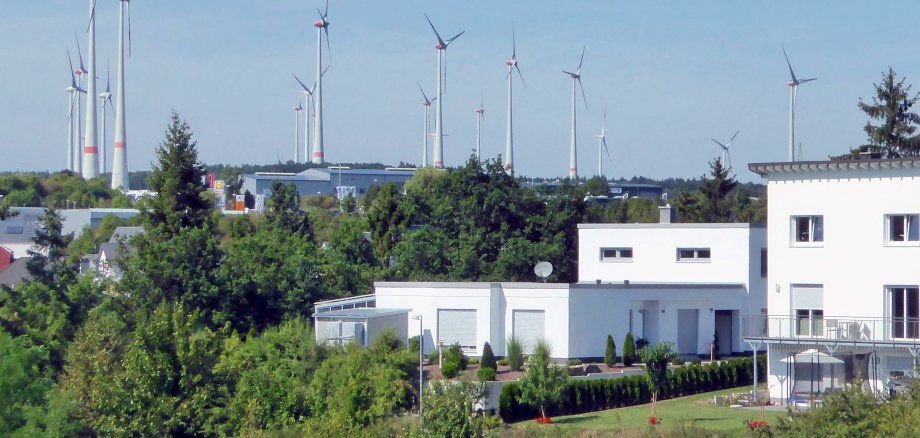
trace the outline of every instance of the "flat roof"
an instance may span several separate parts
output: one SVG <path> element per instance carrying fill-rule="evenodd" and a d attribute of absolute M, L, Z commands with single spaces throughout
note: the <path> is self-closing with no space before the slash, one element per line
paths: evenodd
<path fill-rule="evenodd" d="M 382 281 L 374 283 L 375 288 L 381 286 L 405 288 L 432 288 L 437 289 L 441 288 L 446 289 L 460 288 L 473 289 L 489 289 L 493 287 L 528 287 L 536 289 L 564 289 L 569 287 L 569 283 L 517 282 L 396 282 Z"/>
<path fill-rule="evenodd" d="M 644 282 L 632 282 L 628 283 L 618 282 L 602 282 L 601 283 L 591 282 L 583 282 L 571 284 L 572 289 L 742 289 L 746 289 L 743 283 L 668 283 Z"/>
<path fill-rule="evenodd" d="M 748 163 L 749 170 L 763 177 L 773 174 L 784 174 L 817 171 L 843 171 L 914 168 L 920 167 L 920 157 L 906 157 L 902 158 L 872 159 L 837 160 L 811 161 L 783 162 Z"/>
<path fill-rule="evenodd" d="M 313 314 L 314 317 L 331 318 L 356 318 L 365 319 L 400 314 L 407 314 L 411 310 L 402 308 L 398 309 L 372 308 L 355 308 L 353 309 L 348 309 L 332 311 L 326 311 Z"/>
<path fill-rule="evenodd" d="M 651 229 L 674 228 L 697 229 L 737 229 L 760 228 L 765 228 L 765 225 L 743 223 L 656 223 L 592 223 L 578 224 L 578 229 Z"/>

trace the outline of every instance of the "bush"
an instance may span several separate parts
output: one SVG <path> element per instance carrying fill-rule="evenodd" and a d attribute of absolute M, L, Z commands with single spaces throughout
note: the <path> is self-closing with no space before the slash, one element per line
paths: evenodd
<path fill-rule="evenodd" d="M 506 346 L 508 365 L 512 371 L 519 371 L 522 369 L 524 362 L 523 347 L 520 341 L 513 335 L 507 339 Z"/>
<path fill-rule="evenodd" d="M 483 347 L 483 349 L 480 363 L 482 368 L 492 368 L 493 370 L 497 370 L 497 365 L 496 360 L 489 342 L 486 342 Z"/>
<path fill-rule="evenodd" d="M 470 365 L 479 365 L 480 363 L 480 359 L 478 358 L 471 358 L 467 360 L 469 366 Z"/>
<path fill-rule="evenodd" d="M 682 358 L 678 357 L 674 359 L 673 359 L 671 363 L 674 365 L 680 366 L 685 364 L 685 362 Z"/>
<path fill-rule="evenodd" d="M 635 341 L 635 345 L 636 351 L 641 350 L 650 344 L 649 340 L 645 338 L 640 338 Z"/>
<path fill-rule="evenodd" d="M 420 345 L 420 341 L 418 335 L 413 337 L 409 339 L 409 344 L 408 348 L 410 352 L 417 354 L 419 353 Z"/>
<path fill-rule="evenodd" d="M 503 358 L 498 360 L 497 359 L 496 365 L 501 366 L 509 366 L 509 362 L 507 358 Z"/>
<path fill-rule="evenodd" d="M 691 359 L 691 364 L 695 364 L 698 365 L 702 363 L 701 359 L 699 357 L 695 357 Z"/>
<path fill-rule="evenodd" d="M 458 363 L 454 362 L 450 362 L 444 361 L 440 369 L 441 373 L 445 378 L 450 379 L 456 377 L 460 370 Z"/>
<path fill-rule="evenodd" d="M 612 335 L 608 334 L 606 342 L 605 353 L 605 364 L 609 367 L 613 367 L 617 362 L 616 346 Z"/>
<path fill-rule="evenodd" d="M 582 361 L 581 360 L 577 358 L 572 358 L 574 359 L 568 359 L 567 362 L 567 366 L 577 366 L 582 365 Z"/>
<path fill-rule="evenodd" d="M 442 375 L 443 373 L 443 368 L 450 364 L 456 367 L 457 370 L 466 370 L 468 363 L 468 358 L 463 353 L 459 343 L 452 344 L 444 350 L 441 364 L 442 368 Z"/>
<path fill-rule="evenodd" d="M 626 376 L 621 378 L 597 380 L 568 380 L 563 388 L 560 400 L 552 406 L 547 407 L 547 416 L 577 414 L 599 410 L 636 405 L 649 402 L 652 394 L 645 376 Z M 723 389 L 751 384 L 753 364 L 751 357 L 729 359 L 722 365 L 692 365 L 680 368 L 668 373 L 668 382 L 662 389 L 659 400 L 680 396 Z M 517 381 L 503 384 L 499 397 L 499 414 L 505 422 L 511 422 L 534 418 L 539 414 L 537 408 L 518 402 L 522 389 Z M 721 375 L 723 367 L 727 375 L 735 377 L 724 379 L 712 377 Z M 764 360 L 764 355 L 758 355 L 757 360 Z M 759 375 L 762 381 L 766 378 L 765 373 Z"/>
<path fill-rule="evenodd" d="M 496 376 L 496 370 L 492 368 L 486 367 L 481 367 L 477 372 L 477 376 L 480 381 L 494 381 Z"/>
<path fill-rule="evenodd" d="M 622 356 L 623 365 L 628 367 L 633 365 L 635 361 L 636 357 L 636 345 L 633 339 L 633 336 L 631 332 L 628 332 L 625 338 L 623 347 Z"/>

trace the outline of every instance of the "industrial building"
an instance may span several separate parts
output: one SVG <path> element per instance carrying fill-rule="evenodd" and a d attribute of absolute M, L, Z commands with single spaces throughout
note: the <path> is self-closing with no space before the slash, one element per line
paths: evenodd
<path fill-rule="evenodd" d="M 339 192 L 338 187 L 344 188 L 357 196 L 363 196 L 371 186 L 380 186 L 391 182 L 401 191 L 403 186 L 415 173 L 415 168 L 356 169 L 330 167 L 332 168 L 311 168 L 299 173 L 260 173 L 242 175 L 242 192 L 248 191 L 252 194 L 270 196 L 272 184 L 277 181 L 287 184 L 294 184 L 301 196 L 318 195 L 335 195 Z"/>

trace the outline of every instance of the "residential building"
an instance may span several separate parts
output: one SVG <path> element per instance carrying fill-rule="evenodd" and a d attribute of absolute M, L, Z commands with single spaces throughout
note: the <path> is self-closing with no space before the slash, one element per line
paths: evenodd
<path fill-rule="evenodd" d="M 772 400 L 795 401 L 815 397 L 851 382 L 861 381 L 873 391 L 887 392 L 892 383 L 906 375 L 913 375 L 920 346 L 920 271 L 915 267 L 920 254 L 920 200 L 914 195 L 920 192 L 920 157 L 897 159 L 873 159 L 749 164 L 750 169 L 767 180 L 769 234 L 767 315 L 752 314 L 745 321 L 745 340 L 754 345 L 765 345 L 768 355 L 768 387 Z"/>

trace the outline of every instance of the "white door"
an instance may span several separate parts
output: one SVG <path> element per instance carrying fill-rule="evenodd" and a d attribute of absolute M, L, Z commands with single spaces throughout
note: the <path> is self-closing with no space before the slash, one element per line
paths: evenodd
<path fill-rule="evenodd" d="M 438 310 L 438 340 L 443 342 L 446 347 L 456 342 L 465 350 L 469 351 L 477 349 L 476 334 L 476 310 L 470 309 L 468 310 Z"/>
<path fill-rule="evenodd" d="M 682 355 L 697 355 L 699 350 L 698 341 L 698 309 L 678 309 L 678 343 L 677 347 Z"/>
<path fill-rule="evenodd" d="M 513 310 L 513 334 L 521 343 L 525 353 L 532 353 L 533 348 L 537 341 L 545 339 L 545 311 L 541 310 Z"/>

